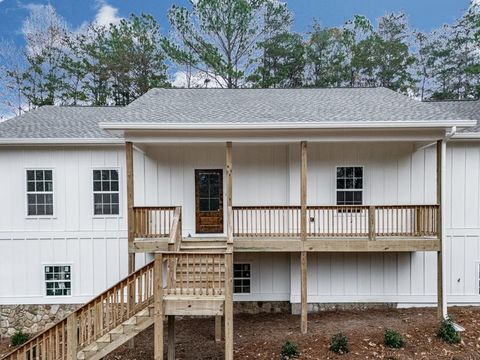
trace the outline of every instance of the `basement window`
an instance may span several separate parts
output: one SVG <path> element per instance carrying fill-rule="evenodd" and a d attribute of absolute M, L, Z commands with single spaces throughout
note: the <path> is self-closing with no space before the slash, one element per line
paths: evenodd
<path fill-rule="evenodd" d="M 26 170 L 27 184 L 27 216 L 53 216 L 53 170 Z"/>
<path fill-rule="evenodd" d="M 93 185 L 94 207 L 94 215 L 119 215 L 119 174 L 118 170 L 105 169 L 107 170 L 101 170 L 93 170 Z"/>
<path fill-rule="evenodd" d="M 363 205 L 363 167 L 350 167 L 342 166 L 336 168 L 336 205 Z"/>
<path fill-rule="evenodd" d="M 44 267 L 45 275 L 45 282 L 46 296 L 71 296 L 71 265 L 48 265 Z"/>
<path fill-rule="evenodd" d="M 234 294 L 251 294 L 251 264 L 247 263 L 234 263 L 234 275 L 233 279 L 234 285 Z"/>

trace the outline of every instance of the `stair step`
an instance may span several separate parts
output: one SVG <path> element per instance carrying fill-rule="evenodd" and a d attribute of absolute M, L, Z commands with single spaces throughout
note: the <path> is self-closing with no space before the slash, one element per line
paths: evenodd
<path fill-rule="evenodd" d="M 198 245 L 186 245 L 182 244 L 180 247 L 179 251 L 182 252 L 199 252 L 197 253 L 213 252 L 217 254 L 222 254 L 227 251 L 227 247 L 222 245 L 214 245 L 210 246 Z"/>
<path fill-rule="evenodd" d="M 182 237 L 182 242 L 225 242 L 227 241 L 227 237 L 184 237 L 183 239 Z"/>

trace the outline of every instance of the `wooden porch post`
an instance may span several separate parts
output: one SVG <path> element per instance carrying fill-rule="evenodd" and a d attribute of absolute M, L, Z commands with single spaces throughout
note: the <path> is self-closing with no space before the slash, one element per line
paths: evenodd
<path fill-rule="evenodd" d="M 155 254 L 154 273 L 154 360 L 163 360 L 163 254 Z"/>
<path fill-rule="evenodd" d="M 307 141 L 301 141 L 301 179 L 300 183 L 301 187 L 300 191 L 301 211 L 301 240 L 304 244 L 307 236 Z M 307 320 L 308 322 L 307 314 L 308 310 L 307 303 L 307 254 L 305 250 L 303 245 L 301 255 L 301 330 L 302 334 L 307 334 Z"/>
<path fill-rule="evenodd" d="M 446 288 L 445 284 L 446 276 L 445 278 L 444 243 L 444 218 L 443 203 L 445 195 L 445 182 L 446 160 L 446 143 L 442 140 L 438 140 L 436 147 L 437 167 L 436 165 L 437 199 L 438 211 L 437 232 L 440 245 L 440 251 L 437 252 L 437 315 L 440 320 L 447 316 L 447 302 L 445 290 Z"/>
<path fill-rule="evenodd" d="M 134 181 L 133 158 L 133 142 L 126 142 L 126 162 L 127 184 L 127 196 L 128 218 L 128 271 L 129 275 L 135 271 L 135 252 L 133 252 L 134 232 L 134 215 L 133 211 L 134 203 Z M 128 307 L 130 312 L 133 311 L 135 303 L 135 284 L 128 287 Z M 130 348 L 134 348 L 136 340 L 132 339 L 126 344 Z"/>
<path fill-rule="evenodd" d="M 130 142 L 126 142 L 126 162 L 127 184 L 127 195 L 128 217 L 128 246 L 129 250 L 128 263 L 128 269 L 129 275 L 135 271 L 135 253 L 129 251 L 133 251 L 134 231 L 134 216 L 133 212 L 134 202 L 134 181 L 133 158 L 133 144 Z"/>
<path fill-rule="evenodd" d="M 232 190 L 233 186 L 232 171 L 232 142 L 226 142 L 226 165 L 227 209 L 227 250 L 225 256 L 225 304 L 224 308 L 225 332 L 225 360 L 233 360 L 233 280 L 233 215 L 231 210 L 232 204 Z"/>

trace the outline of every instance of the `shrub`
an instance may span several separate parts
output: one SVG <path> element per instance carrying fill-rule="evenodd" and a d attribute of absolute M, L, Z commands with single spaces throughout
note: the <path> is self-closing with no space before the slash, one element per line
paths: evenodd
<path fill-rule="evenodd" d="M 17 330 L 12 336 L 10 340 L 11 344 L 11 346 L 16 347 L 23 344 L 24 343 L 28 340 L 30 336 L 26 333 L 21 330 Z"/>
<path fill-rule="evenodd" d="M 460 342 L 461 339 L 459 334 L 456 330 L 453 323 L 453 319 L 449 317 L 445 318 L 447 319 L 442 320 L 442 321 L 439 328 L 437 332 L 437 336 L 447 343 L 451 344 L 455 344 Z"/>
<path fill-rule="evenodd" d="M 339 333 L 334 335 L 331 339 L 330 343 L 329 350 L 338 354 L 342 354 L 347 353 L 349 352 L 349 348 L 348 339 L 346 335 L 342 333 Z"/>
<path fill-rule="evenodd" d="M 281 353 L 281 359 L 285 360 L 292 359 L 299 357 L 300 353 L 296 344 L 286 340 L 282 346 Z"/>
<path fill-rule="evenodd" d="M 384 345 L 390 348 L 400 348 L 404 346 L 405 342 L 404 338 L 396 331 L 391 329 L 385 329 L 384 336 Z"/>

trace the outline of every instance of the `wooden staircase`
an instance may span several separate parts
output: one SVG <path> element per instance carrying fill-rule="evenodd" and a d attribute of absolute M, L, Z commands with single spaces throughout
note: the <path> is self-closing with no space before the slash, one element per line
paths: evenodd
<path fill-rule="evenodd" d="M 105 335 L 96 340 L 81 350 L 77 354 L 77 359 L 86 360 L 100 360 L 111 352 L 131 339 L 150 326 L 154 323 L 153 314 L 153 307 L 150 306 L 136 314 L 131 318 L 125 321 Z"/>
<path fill-rule="evenodd" d="M 172 223 L 168 245 L 168 250 L 155 252 L 155 260 L 134 272 L 57 323 L 34 337 L 2 358 L 2 360 L 99 360 L 153 324 L 155 325 L 154 339 L 155 359 L 163 359 L 163 331 L 164 317 L 168 316 L 168 358 L 174 360 L 174 315 L 205 316 L 216 316 L 216 339 L 219 340 L 220 316 L 225 315 L 226 359 L 233 357 L 233 328 L 232 324 L 233 310 L 232 288 L 233 256 L 232 242 L 224 238 L 181 238 L 181 214 L 177 207 Z"/>

